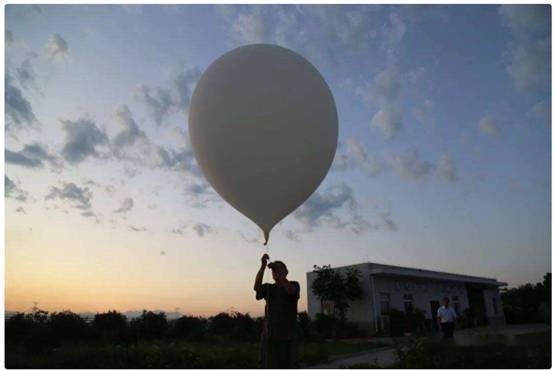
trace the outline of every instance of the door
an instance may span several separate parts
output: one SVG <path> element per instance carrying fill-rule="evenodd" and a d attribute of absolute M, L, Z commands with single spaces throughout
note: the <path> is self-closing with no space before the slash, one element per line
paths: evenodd
<path fill-rule="evenodd" d="M 432 327 L 434 330 L 438 330 L 437 323 L 437 310 L 439 309 L 440 305 L 439 301 L 430 301 L 431 310 L 432 320 Z"/>

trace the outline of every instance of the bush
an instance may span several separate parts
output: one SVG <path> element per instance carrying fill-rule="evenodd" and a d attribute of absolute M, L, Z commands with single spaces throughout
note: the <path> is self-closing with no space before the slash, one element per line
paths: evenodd
<path fill-rule="evenodd" d="M 46 311 L 39 310 L 31 314 L 18 313 L 5 321 L 6 344 L 22 344 L 25 349 L 31 353 L 37 353 L 43 351 L 48 348 L 51 343 L 50 332 L 47 320 L 48 320 L 48 312 Z"/>
<path fill-rule="evenodd" d="M 203 318 L 199 317 L 189 316 L 184 315 L 179 318 L 173 322 L 174 328 L 174 335 L 176 338 L 196 340 L 200 340 L 204 338 L 206 332 L 207 320 Z"/>
<path fill-rule="evenodd" d="M 66 342 L 76 343 L 84 341 L 90 338 L 90 332 L 85 320 L 78 315 L 70 311 L 63 311 L 61 312 L 55 312 L 51 314 L 48 319 L 48 323 L 51 341 L 56 345 Z"/>
<path fill-rule="evenodd" d="M 208 325 L 208 334 L 243 341 L 257 341 L 259 338 L 259 329 L 260 321 L 256 321 L 248 314 L 243 314 L 236 312 L 230 313 L 221 313 L 209 318 Z"/>
<path fill-rule="evenodd" d="M 390 336 L 401 336 L 407 333 L 419 334 L 425 332 L 425 316 L 424 311 L 416 309 L 407 313 L 394 309 L 390 310 Z"/>
<path fill-rule="evenodd" d="M 154 339 L 159 339 L 163 337 L 167 329 L 167 320 L 164 312 L 156 313 L 150 311 L 144 311 L 140 317 L 131 320 L 130 327 L 133 336 L 136 340 L 141 339 L 151 340 Z"/>
<path fill-rule="evenodd" d="M 421 338 L 414 338 L 404 344 L 395 346 L 399 361 L 398 367 L 403 368 L 551 368 L 551 358 L 550 343 L 547 345 L 535 346 L 529 349 L 522 347 L 497 344 L 482 346 L 448 346 L 444 348 L 444 344 L 430 343 Z"/>
<path fill-rule="evenodd" d="M 324 338 L 332 338 L 336 336 L 336 332 L 337 324 L 338 320 L 332 315 L 328 315 L 320 313 L 319 312 L 316 316 L 314 323 L 316 329 L 320 335 Z"/>
<path fill-rule="evenodd" d="M 297 323 L 299 338 L 301 341 L 308 342 L 312 341 L 314 338 L 313 328 L 313 324 L 310 318 L 307 313 L 304 311 L 299 313 L 298 312 Z"/>
<path fill-rule="evenodd" d="M 127 342 L 129 335 L 129 327 L 126 316 L 116 311 L 109 311 L 106 313 L 96 313 L 92 322 L 92 327 L 97 337 L 105 342 L 118 343 Z"/>

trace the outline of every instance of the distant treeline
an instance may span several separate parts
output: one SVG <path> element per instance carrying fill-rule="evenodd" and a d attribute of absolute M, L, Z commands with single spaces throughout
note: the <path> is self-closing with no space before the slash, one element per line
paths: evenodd
<path fill-rule="evenodd" d="M 197 341 L 229 340 L 235 342 L 257 342 L 261 335 L 263 319 L 237 312 L 221 313 L 207 318 L 184 315 L 177 319 L 168 320 L 164 312 L 143 311 L 142 315 L 130 320 L 120 312 L 112 311 L 96 314 L 92 320 L 86 320 L 77 314 L 70 311 L 48 313 L 47 311 L 39 310 L 32 313 L 17 313 L 5 320 L 6 345 L 21 346 L 28 352 L 38 352 L 58 347 L 64 344 L 100 343 L 105 344 L 131 344 L 141 342 L 161 340 L 167 342 L 180 340 Z M 318 315 L 317 319 L 312 321 L 306 312 L 299 312 L 297 323 L 297 335 L 300 341 L 306 342 L 336 336 L 337 320 L 327 315 Z M 342 331 L 342 335 L 349 336 L 357 329 L 352 324 L 349 332 Z"/>

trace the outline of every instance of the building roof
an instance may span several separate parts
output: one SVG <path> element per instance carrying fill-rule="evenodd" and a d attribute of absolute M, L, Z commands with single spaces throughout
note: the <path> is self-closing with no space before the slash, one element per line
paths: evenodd
<path fill-rule="evenodd" d="M 351 267 L 356 267 L 360 269 L 367 267 L 370 275 L 390 276 L 416 278 L 458 282 L 497 286 L 506 286 L 507 283 L 497 281 L 496 279 L 445 272 L 429 270 L 398 266 L 381 264 L 368 262 L 364 263 L 346 266 L 334 267 L 337 269 L 341 269 Z"/>

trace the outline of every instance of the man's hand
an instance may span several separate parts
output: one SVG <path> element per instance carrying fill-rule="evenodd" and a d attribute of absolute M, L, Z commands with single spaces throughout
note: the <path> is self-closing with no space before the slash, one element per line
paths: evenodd
<path fill-rule="evenodd" d="M 268 254 L 264 254 L 261 259 L 261 263 L 263 267 L 266 267 L 267 265 L 267 263 L 270 258 Z"/>

